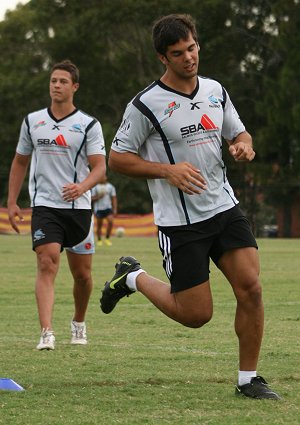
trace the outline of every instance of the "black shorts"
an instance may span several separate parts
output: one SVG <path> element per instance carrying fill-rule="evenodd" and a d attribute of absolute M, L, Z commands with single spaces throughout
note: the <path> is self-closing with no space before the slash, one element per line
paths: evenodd
<path fill-rule="evenodd" d="M 41 206 L 32 208 L 32 219 L 31 223 L 32 241 L 33 250 L 40 245 L 56 242 L 61 245 L 61 251 L 65 248 L 72 248 L 79 244 L 86 239 L 90 232 L 92 220 L 92 211 L 84 209 L 60 209 Z M 92 242 L 87 242 L 85 248 L 89 249 L 89 245 Z"/>
<path fill-rule="evenodd" d="M 109 209 L 99 210 L 97 210 L 95 214 L 97 218 L 106 218 L 108 216 L 113 214 L 113 212 L 111 208 L 107 208 Z"/>
<path fill-rule="evenodd" d="M 217 266 L 219 260 L 224 253 L 231 249 L 238 248 L 253 247 L 257 248 L 257 244 L 251 229 L 249 222 L 238 206 L 236 206 L 231 209 L 218 214 L 210 219 L 200 222 L 188 225 L 164 227 L 158 226 L 158 239 L 159 245 L 163 258 L 163 266 L 170 281 L 171 285 L 171 292 L 176 292 L 193 287 L 199 284 L 206 282 L 209 278 L 209 263 L 211 258 Z"/>

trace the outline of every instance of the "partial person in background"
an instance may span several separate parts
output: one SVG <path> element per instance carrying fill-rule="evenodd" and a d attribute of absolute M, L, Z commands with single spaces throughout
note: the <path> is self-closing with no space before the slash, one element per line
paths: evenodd
<path fill-rule="evenodd" d="M 41 330 L 40 341 L 36 348 L 40 350 L 55 350 L 55 339 L 52 321 L 55 293 L 54 285 L 60 262 L 60 254 L 65 247 L 69 266 L 73 279 L 74 314 L 71 323 L 71 344 L 85 345 L 87 341 L 85 318 L 93 283 L 91 274 L 92 258 L 94 251 L 94 231 L 90 189 L 98 182 L 104 179 L 106 173 L 105 148 L 101 125 L 98 120 L 83 112 L 74 105 L 73 98 L 79 87 L 79 69 L 69 61 L 64 61 L 53 66 L 50 75 L 50 93 L 51 103 L 50 107 L 28 114 L 22 124 L 18 143 L 9 176 L 8 211 L 9 220 L 14 230 L 19 233 L 17 218 L 22 220 L 22 213 L 17 203 L 18 198 L 30 161 L 31 163 L 29 184 L 32 212 L 31 226 L 32 236 L 32 246 L 37 258 L 37 270 L 35 290 Z"/>
<path fill-rule="evenodd" d="M 97 245 L 101 247 L 103 243 L 108 246 L 113 245 L 110 239 L 113 227 L 114 221 L 114 217 L 117 213 L 117 200 L 116 189 L 106 178 L 106 182 L 102 184 L 97 184 L 92 190 L 92 195 L 93 209 L 96 219 L 96 223 Z M 106 232 L 104 240 L 102 242 L 102 230 L 105 219 L 107 222 Z"/>

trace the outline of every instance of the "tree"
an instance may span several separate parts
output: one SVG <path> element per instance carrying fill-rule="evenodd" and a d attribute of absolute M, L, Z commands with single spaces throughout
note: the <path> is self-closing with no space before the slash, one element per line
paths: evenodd
<path fill-rule="evenodd" d="M 230 93 L 232 99 L 249 131 L 253 134 L 257 153 L 255 163 L 247 165 L 237 164 L 223 151 L 230 178 L 240 195 L 245 206 L 249 191 L 244 182 L 251 169 L 256 186 L 263 187 L 265 197 L 272 205 L 290 198 L 299 180 L 300 157 L 299 148 L 299 69 L 299 0 L 235 0 L 228 2 L 221 0 L 201 0 L 201 8 L 195 0 L 171 0 L 164 2 L 156 0 L 45 0 L 33 0 L 9 13 L 4 21 L 0 23 L 0 94 L 1 98 L 0 111 L 1 120 L 0 133 L 1 155 L 0 159 L 1 171 L 0 203 L 4 204 L 9 167 L 14 153 L 22 118 L 30 111 L 44 107 L 49 102 L 48 89 L 49 70 L 53 63 L 68 58 L 78 64 L 81 72 L 81 88 L 74 99 L 80 107 L 98 118 L 102 123 L 108 152 L 126 105 L 134 95 L 161 75 L 162 69 L 153 49 L 151 39 L 152 22 L 159 16 L 170 13 L 191 13 L 197 21 L 201 49 L 200 54 L 200 74 L 219 80 Z M 152 207 L 145 181 L 131 179 L 111 173 L 110 179 L 119 189 L 118 196 L 124 212 L 149 212 Z M 280 175 L 273 176 L 271 181 L 271 162 L 279 162 Z M 28 205 L 27 188 L 22 193 L 22 205 Z M 279 196 L 274 191 L 275 184 L 280 187 Z M 247 213 L 251 214 L 252 207 L 250 201 Z"/>
<path fill-rule="evenodd" d="M 282 209 L 284 213 L 284 236 L 291 236 L 291 209 L 295 198 L 300 192 L 300 126 L 299 122 L 300 106 L 300 93 L 299 80 L 300 58 L 299 48 L 300 36 L 299 30 L 300 24 L 300 6 L 298 1 L 291 0 L 287 1 L 278 0 L 272 4 L 272 15 L 271 28 L 273 36 L 269 44 L 269 51 L 265 61 L 264 71 L 262 75 L 262 87 L 264 94 L 258 104 L 258 110 L 265 118 L 258 132 L 258 140 L 262 147 L 261 160 L 264 164 L 268 164 L 263 171 L 263 175 L 270 175 L 267 181 L 266 194 L 267 200 L 276 207 Z"/>

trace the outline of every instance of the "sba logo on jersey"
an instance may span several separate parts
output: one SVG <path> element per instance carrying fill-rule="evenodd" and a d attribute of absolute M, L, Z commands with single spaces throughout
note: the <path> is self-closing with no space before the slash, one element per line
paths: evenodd
<path fill-rule="evenodd" d="M 195 124 L 193 124 L 183 127 L 180 129 L 182 137 L 186 137 L 193 134 L 204 133 L 210 131 L 217 130 L 218 128 L 208 116 L 208 115 L 204 114 L 201 118 L 199 123 Z"/>
<path fill-rule="evenodd" d="M 61 134 L 54 139 L 38 139 L 37 142 L 38 146 L 58 146 L 67 148 L 68 146 L 66 141 L 63 135 Z"/>

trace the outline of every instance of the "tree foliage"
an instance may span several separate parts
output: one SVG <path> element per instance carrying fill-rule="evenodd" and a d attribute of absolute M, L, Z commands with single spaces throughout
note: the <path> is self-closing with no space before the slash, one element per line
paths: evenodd
<path fill-rule="evenodd" d="M 259 186 L 270 203 L 280 203 L 285 193 L 285 201 L 299 187 L 300 161 L 299 134 L 300 93 L 299 82 L 300 55 L 298 47 L 300 39 L 299 0 L 234 0 L 227 2 L 220 0 L 185 1 L 173 0 L 166 2 L 154 0 L 32 0 L 25 5 L 19 5 L 15 11 L 8 13 L 4 21 L 0 22 L 0 50 L 1 54 L 0 71 L 0 115 L 1 171 L 0 204 L 5 202 L 7 181 L 10 164 L 15 151 L 21 121 L 28 112 L 44 107 L 49 103 L 48 88 L 49 70 L 52 64 L 67 58 L 75 62 L 81 70 L 80 89 L 75 98 L 77 106 L 97 117 L 102 123 L 108 151 L 127 103 L 134 95 L 161 75 L 162 69 L 152 47 L 151 28 L 154 20 L 161 15 L 172 13 L 190 13 L 196 19 L 201 47 L 200 56 L 200 74 L 214 78 L 221 82 L 229 92 L 248 130 L 253 136 L 258 154 L 255 163 L 250 165 L 234 164 L 231 158 L 227 158 L 228 171 L 247 208 L 246 193 L 249 169 L 255 174 L 255 187 Z M 117 187 L 122 212 L 147 212 L 151 210 L 151 203 L 145 182 L 111 174 L 110 178 Z M 26 187 L 22 193 L 23 203 L 28 202 Z M 281 191 L 273 191 L 275 181 Z"/>

